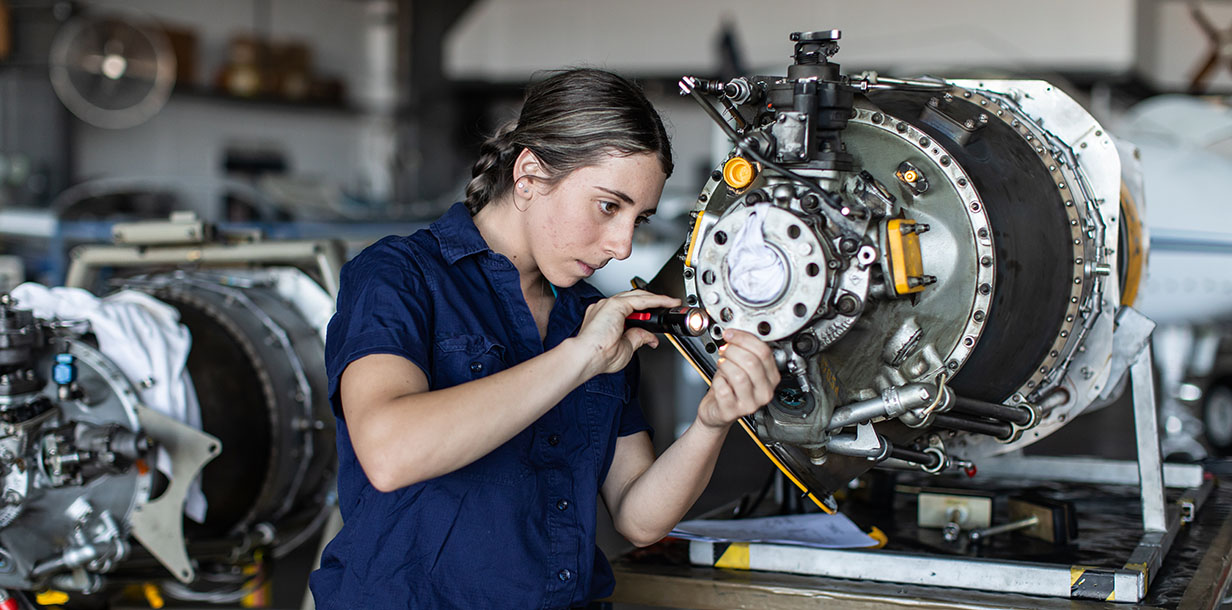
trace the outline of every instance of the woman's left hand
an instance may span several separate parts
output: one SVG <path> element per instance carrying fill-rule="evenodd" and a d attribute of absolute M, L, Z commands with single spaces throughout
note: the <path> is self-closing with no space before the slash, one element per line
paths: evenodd
<path fill-rule="evenodd" d="M 751 333 L 728 328 L 724 333 L 725 344 L 721 348 L 718 368 L 712 380 L 711 388 L 700 403 L 697 418 L 700 423 L 711 428 L 725 428 L 739 418 L 752 413 L 771 401 L 780 380 L 780 375 L 769 346 Z"/>

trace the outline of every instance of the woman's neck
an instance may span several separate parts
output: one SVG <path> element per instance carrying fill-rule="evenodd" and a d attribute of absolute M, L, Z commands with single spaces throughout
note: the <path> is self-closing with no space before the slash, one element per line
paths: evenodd
<path fill-rule="evenodd" d="M 523 220 L 511 201 L 495 200 L 484 206 L 473 218 L 475 224 L 484 240 L 493 251 L 503 255 L 511 261 L 519 273 L 521 287 L 525 295 L 537 294 L 544 291 L 547 282 L 530 253 L 529 243 L 526 237 Z"/>

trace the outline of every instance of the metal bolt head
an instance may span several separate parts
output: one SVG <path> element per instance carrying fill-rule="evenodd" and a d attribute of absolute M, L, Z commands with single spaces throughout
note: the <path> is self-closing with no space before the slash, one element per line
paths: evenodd
<path fill-rule="evenodd" d="M 947 523 L 943 530 L 943 538 L 949 542 L 954 542 L 958 540 L 961 533 L 961 527 L 956 523 L 950 522 L 952 523 Z"/>

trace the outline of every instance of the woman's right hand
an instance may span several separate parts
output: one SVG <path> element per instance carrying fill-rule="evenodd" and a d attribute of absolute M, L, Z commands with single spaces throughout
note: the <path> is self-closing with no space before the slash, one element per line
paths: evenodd
<path fill-rule="evenodd" d="M 658 338 L 652 333 L 644 329 L 634 328 L 625 329 L 625 319 L 636 311 L 659 307 L 674 307 L 680 305 L 680 300 L 669 296 L 658 295 L 642 290 L 630 290 L 599 301 L 589 306 L 585 314 L 580 331 L 575 339 L 585 348 L 588 355 L 587 378 L 600 374 L 617 372 L 626 366 L 638 348 L 644 345 L 658 346 Z"/>

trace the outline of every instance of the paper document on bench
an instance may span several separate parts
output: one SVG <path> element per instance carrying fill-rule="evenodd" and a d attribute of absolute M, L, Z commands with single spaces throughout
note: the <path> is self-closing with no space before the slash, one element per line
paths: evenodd
<path fill-rule="evenodd" d="M 817 513 L 811 514 L 729 520 L 694 520 L 682 522 L 669 534 L 678 538 L 711 542 L 754 542 L 798 545 L 819 548 L 861 548 L 877 546 L 878 542 L 859 529 L 847 516 L 840 513 L 833 514 Z"/>

